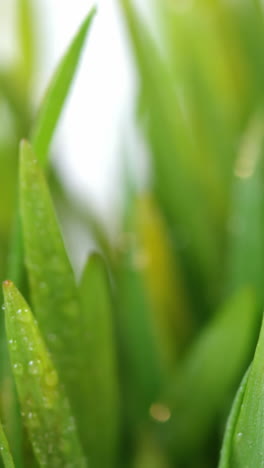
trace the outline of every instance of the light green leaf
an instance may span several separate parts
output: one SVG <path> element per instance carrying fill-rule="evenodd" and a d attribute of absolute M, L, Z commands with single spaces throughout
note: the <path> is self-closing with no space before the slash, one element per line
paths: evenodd
<path fill-rule="evenodd" d="M 56 127 L 71 86 L 85 41 L 88 32 L 96 10 L 93 8 L 85 19 L 63 58 L 60 63 L 54 75 L 47 91 L 40 109 L 39 114 L 34 124 L 31 135 L 31 140 L 38 159 L 41 164 L 45 166 L 48 152 L 52 137 Z"/>
<path fill-rule="evenodd" d="M 87 418 L 86 433 L 89 458 L 92 467 L 99 468 L 104 466 L 115 468 L 117 461 L 117 450 L 120 426 L 120 399 L 117 378 L 117 366 L 112 305 L 109 286 L 105 265 L 99 255 L 93 254 L 89 259 L 83 273 L 80 288 L 80 293 L 82 309 L 82 324 L 85 331 L 85 352 L 88 357 L 86 367 L 87 390 L 86 394 Z"/>
<path fill-rule="evenodd" d="M 11 281 L 5 281 L 3 286 L 6 312 L 6 331 L 9 342 L 9 350 L 13 372 L 19 396 L 24 423 L 28 430 L 36 458 L 41 466 L 64 467 L 68 465 L 86 467 L 85 461 L 78 438 L 74 419 L 67 399 L 62 388 L 59 383 L 57 373 L 41 336 L 36 322 L 28 305 Z"/>
<path fill-rule="evenodd" d="M 170 412 L 170 417 L 162 429 L 171 449 L 181 458 L 190 456 L 202 449 L 208 438 L 218 413 L 239 379 L 249 360 L 258 322 L 258 309 L 255 296 L 249 288 L 244 288 L 228 300 L 204 330 L 193 345 L 177 371 L 174 380 L 164 401 Z"/>
<path fill-rule="evenodd" d="M 236 394 L 227 423 L 220 457 L 219 468 L 229 468 L 229 461 L 232 448 L 233 437 L 235 433 L 235 428 L 245 393 L 246 386 L 248 381 L 249 373 L 249 368 L 244 376 Z"/>
<path fill-rule="evenodd" d="M 12 455 L 11 454 L 8 442 L 1 423 L 0 424 L 0 449 L 5 468 L 13 468 L 15 467 Z"/>
<path fill-rule="evenodd" d="M 22 87 L 21 91 L 25 93 L 25 87 L 28 92 L 28 88 L 31 83 L 31 80 L 34 69 L 35 53 L 35 45 L 36 41 L 34 27 L 33 8 L 32 0 L 16 0 L 17 22 L 17 27 L 18 37 L 17 39 L 19 51 L 19 75 L 18 77 L 21 81 Z"/>
<path fill-rule="evenodd" d="M 237 160 L 234 168 L 233 191 L 231 201 L 231 216 L 229 222 L 229 229 L 230 233 L 229 244 L 229 268 L 227 280 L 227 288 L 232 292 L 245 285 L 249 285 L 253 287 L 258 295 L 259 303 L 262 303 L 263 296 L 264 256 L 263 233 L 264 218 L 263 207 L 264 195 L 262 173 L 264 144 L 263 115 L 258 112 L 251 119 L 247 129 L 241 141 Z"/>
<path fill-rule="evenodd" d="M 31 296 L 35 312 L 48 347 L 51 353 L 74 408 L 82 418 L 83 412 L 81 408 L 80 394 L 83 390 L 82 379 L 80 383 L 80 375 L 83 371 L 85 357 L 83 353 L 82 342 L 82 329 L 80 319 L 80 311 L 78 299 L 78 293 L 72 269 L 68 259 L 56 217 L 52 201 L 42 172 L 30 146 L 27 142 L 22 142 L 21 149 L 19 191 L 20 189 L 21 214 L 24 240 L 25 260 L 29 278 Z"/>
<path fill-rule="evenodd" d="M 229 461 L 223 468 L 238 468 L 253 467 L 264 468 L 264 428 L 263 424 L 264 406 L 264 379 L 263 366 L 264 344 L 264 322 L 262 326 L 255 354 L 248 377 L 244 395 L 233 433 L 232 444 L 230 451 Z"/>

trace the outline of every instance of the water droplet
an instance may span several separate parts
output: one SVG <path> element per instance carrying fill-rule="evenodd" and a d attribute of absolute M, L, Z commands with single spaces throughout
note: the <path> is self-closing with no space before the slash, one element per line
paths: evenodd
<path fill-rule="evenodd" d="M 46 384 L 50 387 L 53 387 L 57 385 L 58 381 L 58 376 L 56 371 L 55 370 L 51 370 L 50 372 L 45 375 L 45 380 Z"/>
<path fill-rule="evenodd" d="M 25 308 L 26 309 L 18 309 L 17 312 L 17 316 L 18 320 L 22 322 L 27 323 L 29 322 L 31 318 L 30 314 L 29 309 Z"/>
<path fill-rule="evenodd" d="M 30 411 L 27 415 L 28 424 L 33 428 L 37 427 L 38 425 L 39 427 L 39 421 L 36 414 L 37 413 L 31 412 Z"/>
<path fill-rule="evenodd" d="M 3 451 L 4 449 L 4 447 L 2 446 L 0 446 L 0 450 Z"/>
<path fill-rule="evenodd" d="M 15 363 L 13 366 L 14 373 L 17 375 L 22 375 L 24 371 L 23 367 L 21 363 Z"/>
<path fill-rule="evenodd" d="M 70 415 L 69 421 L 67 426 L 67 430 L 65 431 L 69 432 L 72 432 L 76 430 L 76 427 L 74 418 L 71 416 Z"/>
<path fill-rule="evenodd" d="M 12 339 L 11 338 L 8 342 L 11 350 L 16 351 L 17 349 L 17 341 Z"/>
<path fill-rule="evenodd" d="M 3 312 L 6 308 L 4 304 L 3 303 L 2 307 Z"/>
<path fill-rule="evenodd" d="M 240 440 L 241 440 L 242 436 L 243 438 L 243 434 L 244 433 L 240 432 L 238 433 L 237 434 L 237 439 Z"/>
<path fill-rule="evenodd" d="M 41 375 L 43 370 L 42 367 L 41 361 L 39 360 L 30 360 L 28 364 L 28 370 L 29 374 L 34 375 Z"/>

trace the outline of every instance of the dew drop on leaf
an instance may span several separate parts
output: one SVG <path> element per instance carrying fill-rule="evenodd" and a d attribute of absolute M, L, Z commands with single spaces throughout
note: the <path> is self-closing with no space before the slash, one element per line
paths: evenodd
<path fill-rule="evenodd" d="M 11 350 L 14 351 L 18 350 L 17 349 L 17 341 L 12 339 L 11 338 L 8 342 Z"/>
<path fill-rule="evenodd" d="M 41 361 L 39 360 L 30 360 L 28 364 L 28 370 L 29 374 L 34 375 L 41 375 L 43 370 L 42 367 Z"/>
<path fill-rule="evenodd" d="M 23 367 L 21 363 L 15 363 L 13 366 L 13 370 L 16 375 L 22 375 L 24 371 Z"/>

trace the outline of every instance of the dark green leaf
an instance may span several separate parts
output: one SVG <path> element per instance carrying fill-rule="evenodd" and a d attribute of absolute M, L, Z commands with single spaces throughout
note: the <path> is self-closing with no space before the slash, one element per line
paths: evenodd
<path fill-rule="evenodd" d="M 221 451 L 221 455 L 219 464 L 219 468 L 229 468 L 229 462 L 230 456 L 232 449 L 233 438 L 235 434 L 235 428 L 245 393 L 246 386 L 248 381 L 249 373 L 249 369 L 244 376 L 242 381 L 239 387 L 233 403 L 226 427 L 225 434 Z"/>
<path fill-rule="evenodd" d="M 207 441 L 214 422 L 226 399 L 237 383 L 250 358 L 250 354 L 258 323 L 258 309 L 255 296 L 249 288 L 243 288 L 230 299 L 218 313 L 211 322 L 202 332 L 182 363 L 175 376 L 174 381 L 165 400 L 171 414 L 170 418 L 163 428 L 165 435 L 168 439 L 172 450 L 180 457 L 187 457 L 201 449 Z"/>
<path fill-rule="evenodd" d="M 109 282 L 103 262 L 99 256 L 95 254 L 89 258 L 82 277 L 80 288 L 80 293 L 82 308 L 82 324 L 85 331 L 85 352 L 87 356 L 87 361 L 85 377 L 87 381 L 86 403 L 87 411 L 87 427 L 86 434 L 89 457 L 92 467 L 99 468 L 104 466 L 115 468 L 117 461 L 117 448 L 119 440 L 120 420 L 120 399 L 117 378 L 117 362 L 116 355 L 112 304 L 110 295 Z"/>

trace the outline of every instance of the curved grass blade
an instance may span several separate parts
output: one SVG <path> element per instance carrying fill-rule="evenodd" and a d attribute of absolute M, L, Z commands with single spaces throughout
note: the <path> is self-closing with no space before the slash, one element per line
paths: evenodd
<path fill-rule="evenodd" d="M 5 468 L 15 468 L 15 467 L 12 455 L 11 454 L 8 442 L 1 423 L 0 424 L 0 448 L 1 454 Z"/>
<path fill-rule="evenodd" d="M 24 423 L 29 433 L 35 455 L 40 465 L 45 466 L 64 467 L 68 465 L 86 467 L 85 461 L 78 438 L 74 420 L 68 401 L 58 380 L 58 376 L 29 307 L 19 292 L 11 281 L 5 281 L 3 285 L 6 313 L 6 331 L 9 342 L 9 351 L 14 375 L 19 396 Z"/>
<path fill-rule="evenodd" d="M 21 212 L 24 241 L 26 268 L 28 272 L 31 296 L 35 313 L 38 319 L 42 332 L 60 375 L 62 381 L 66 386 L 68 394 L 74 408 L 82 420 L 83 414 L 80 395 L 83 388 L 79 378 L 83 371 L 85 358 L 82 347 L 82 329 L 80 319 L 80 311 L 78 299 L 78 293 L 72 269 L 68 259 L 56 217 L 52 201 L 42 172 L 30 146 L 27 142 L 22 142 L 21 147 L 20 174 L 20 189 Z"/>
<path fill-rule="evenodd" d="M 96 10 L 93 7 L 92 9 L 82 24 L 78 32 L 69 47 L 65 55 L 61 61 L 52 79 L 43 101 L 37 118 L 34 124 L 31 134 L 31 141 L 39 161 L 44 166 L 46 165 L 47 155 L 53 134 L 57 125 L 60 116 L 66 99 L 70 89 L 85 41 L 88 32 Z"/>
<path fill-rule="evenodd" d="M 164 401 L 170 412 L 170 419 L 162 426 L 163 434 L 171 449 L 179 458 L 190 457 L 202 450 L 209 436 L 214 422 L 226 399 L 236 384 L 249 360 L 258 323 L 258 309 L 255 296 L 250 288 L 243 288 L 230 299 L 218 313 L 196 341 L 176 373 L 174 381 L 165 397 Z"/>
<path fill-rule="evenodd" d="M 94 253 L 89 259 L 83 273 L 80 286 L 80 294 L 82 309 L 82 325 L 85 331 L 85 352 L 88 357 L 86 367 L 87 390 L 86 394 L 87 418 L 86 432 L 87 444 L 87 451 L 91 465 L 95 468 L 108 467 L 115 467 L 117 462 L 117 452 L 120 424 L 120 401 L 117 377 L 117 364 L 113 325 L 112 306 L 106 269 L 100 256 Z"/>
<path fill-rule="evenodd" d="M 264 343 L 264 323 L 263 321 L 255 354 L 248 377 L 244 395 L 233 433 L 232 444 L 229 453 L 229 459 L 224 466 L 224 468 L 243 468 L 247 466 L 262 468 L 264 467 L 264 428 L 263 424 L 264 406 L 264 382 L 263 365 Z"/>
<path fill-rule="evenodd" d="M 249 368 L 244 376 L 241 383 L 239 387 L 232 406 L 230 414 L 228 418 L 222 447 L 219 465 L 219 468 L 229 468 L 229 461 L 232 448 L 232 444 L 233 438 L 235 432 L 235 428 L 245 393 L 246 386 L 248 381 L 250 369 Z"/>

